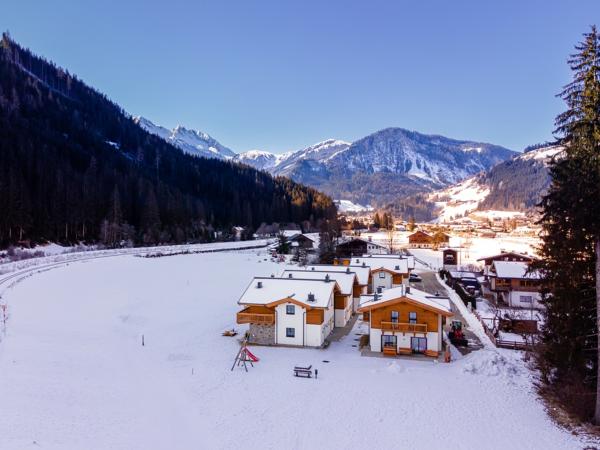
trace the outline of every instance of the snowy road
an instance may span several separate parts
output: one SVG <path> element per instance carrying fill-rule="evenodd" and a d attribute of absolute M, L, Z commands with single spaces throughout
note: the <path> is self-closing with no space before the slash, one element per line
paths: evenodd
<path fill-rule="evenodd" d="M 0 346 L 0 449 L 109 449 L 146 450 L 161 449 L 380 448 L 388 447 L 424 449 L 447 447 L 456 449 L 489 448 L 567 449 L 583 447 L 579 439 L 557 428 L 550 420 L 533 392 L 531 376 L 516 352 L 483 349 L 450 364 L 362 357 L 354 346 L 354 332 L 324 350 L 258 347 L 252 349 L 261 360 L 248 372 L 230 369 L 239 344 L 235 338 L 222 337 L 220 332 L 235 325 L 236 300 L 254 275 L 278 273 L 284 267 L 269 260 L 263 250 L 242 251 L 153 258 L 120 257 L 88 260 L 33 275 L 3 293 L 10 308 L 9 328 Z M 300 363 L 319 368 L 319 380 L 296 379 L 290 369 Z"/>

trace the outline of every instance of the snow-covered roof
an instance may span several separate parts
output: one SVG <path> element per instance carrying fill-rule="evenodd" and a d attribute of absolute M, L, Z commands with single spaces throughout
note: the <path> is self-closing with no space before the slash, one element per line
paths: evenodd
<path fill-rule="evenodd" d="M 284 236 L 288 238 L 293 237 L 297 235 L 302 234 L 300 230 L 280 230 L 280 233 L 284 235 Z"/>
<path fill-rule="evenodd" d="M 306 270 L 322 271 L 324 270 L 328 271 L 343 272 L 355 272 L 358 278 L 359 284 L 363 285 L 367 285 L 369 282 L 370 267 L 365 265 L 364 267 L 360 266 L 351 265 L 347 266 L 341 265 L 334 265 L 319 264 L 313 265 L 306 266 Z"/>
<path fill-rule="evenodd" d="M 414 269 L 415 267 L 415 263 L 414 256 L 412 255 L 387 254 L 372 254 L 374 255 L 367 254 L 363 254 L 362 257 L 365 258 L 377 258 L 396 259 L 394 260 L 402 259 L 407 260 L 409 269 Z"/>
<path fill-rule="evenodd" d="M 310 240 L 314 242 L 314 239 L 306 234 L 296 233 L 296 234 L 289 237 L 288 239 L 291 241 L 293 241 L 303 237 Z"/>
<path fill-rule="evenodd" d="M 342 295 L 352 295 L 354 282 L 357 278 L 356 273 L 352 272 L 307 270 L 297 269 L 293 269 L 289 270 L 284 270 L 280 278 L 289 278 L 290 274 L 294 278 L 310 279 L 324 281 L 326 277 L 337 282 L 340 288 Z"/>
<path fill-rule="evenodd" d="M 339 244 L 339 245 L 343 245 L 347 244 L 351 242 L 358 241 L 366 243 L 366 244 L 375 246 L 381 248 L 386 249 L 388 248 L 384 245 L 380 244 L 371 240 L 365 239 L 360 237 L 352 236 L 348 239 L 347 239 Z"/>
<path fill-rule="evenodd" d="M 450 303 L 448 298 L 434 296 L 426 292 L 411 288 L 408 291 L 404 285 L 398 287 L 384 290 L 381 294 L 363 295 L 360 300 L 359 311 L 366 310 L 391 301 L 402 298 L 406 298 L 414 302 L 421 304 L 427 308 L 432 308 L 448 314 L 452 314 Z"/>
<path fill-rule="evenodd" d="M 503 257 L 507 257 L 511 255 L 531 260 L 534 259 L 531 255 L 523 254 L 517 252 L 511 251 L 507 252 L 503 252 L 499 254 L 495 255 L 478 258 L 477 261 L 481 261 L 483 260 L 499 258 Z"/>
<path fill-rule="evenodd" d="M 309 307 L 325 308 L 330 305 L 330 300 L 336 286 L 340 287 L 335 280 L 328 282 L 310 279 L 290 278 L 255 277 L 246 289 L 239 300 L 237 304 L 248 305 L 265 305 L 285 299 L 289 298 Z"/>
<path fill-rule="evenodd" d="M 359 257 L 361 258 L 353 257 L 351 259 L 351 264 L 361 266 L 363 263 L 371 268 L 371 271 L 375 271 L 379 269 L 385 269 L 392 272 L 401 273 L 409 273 L 409 268 L 408 259 L 392 258 L 380 258 L 370 255 L 367 257 Z"/>
<path fill-rule="evenodd" d="M 514 261 L 493 261 L 493 271 L 498 278 L 528 279 L 540 279 L 541 275 L 538 270 L 527 274 L 530 265 L 526 262 Z M 491 272 L 490 275 L 494 275 Z"/>

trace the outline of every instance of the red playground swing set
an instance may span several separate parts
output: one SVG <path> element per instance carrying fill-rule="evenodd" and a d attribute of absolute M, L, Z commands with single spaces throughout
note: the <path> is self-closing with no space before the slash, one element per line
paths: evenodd
<path fill-rule="evenodd" d="M 245 369 L 247 373 L 248 371 L 247 365 L 248 361 L 253 368 L 253 362 L 258 362 L 259 358 L 254 355 L 247 347 L 248 336 L 246 335 L 242 342 L 241 347 L 234 361 L 231 371 L 233 371 L 235 367 L 242 365 Z"/>

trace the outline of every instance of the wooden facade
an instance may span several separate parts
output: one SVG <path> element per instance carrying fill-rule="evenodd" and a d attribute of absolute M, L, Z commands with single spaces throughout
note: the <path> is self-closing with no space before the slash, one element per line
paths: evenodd
<path fill-rule="evenodd" d="M 439 313 L 424 308 L 415 304 L 400 300 L 378 308 L 373 308 L 370 312 L 370 322 L 371 328 L 404 331 L 398 328 L 394 328 L 392 312 L 398 313 L 397 324 L 408 325 L 418 325 L 409 332 L 417 332 L 438 331 L 438 317 Z M 411 312 L 416 313 L 416 323 L 411 324 L 409 316 Z"/>

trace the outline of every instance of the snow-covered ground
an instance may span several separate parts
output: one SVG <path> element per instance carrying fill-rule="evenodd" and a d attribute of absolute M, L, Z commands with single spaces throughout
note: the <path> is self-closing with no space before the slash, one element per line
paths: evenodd
<path fill-rule="evenodd" d="M 451 235 L 449 246 L 455 248 L 460 248 L 459 253 L 460 265 L 467 265 L 472 264 L 481 265 L 481 262 L 477 262 L 477 259 L 487 256 L 491 256 L 499 253 L 503 250 L 531 254 L 535 254 L 536 246 L 540 243 L 539 239 L 533 237 L 523 236 L 499 235 L 495 238 L 475 237 L 467 238 L 463 236 Z M 433 267 L 438 269 L 442 264 L 442 250 L 420 249 L 409 249 L 410 252 Z M 394 235 L 393 245 L 395 250 L 408 247 L 408 236 L 413 233 L 407 231 L 403 232 L 397 231 Z M 361 236 L 365 239 L 370 238 L 375 242 L 387 247 L 389 244 L 389 236 L 387 232 L 382 231 L 374 233 L 365 233 Z"/>
<path fill-rule="evenodd" d="M 221 331 L 235 327 L 236 300 L 253 276 L 279 272 L 284 266 L 270 261 L 263 249 L 175 256 L 164 258 L 140 258 L 130 255 L 76 262 L 29 277 L 5 292 L 2 301 L 8 304 L 9 319 L 0 346 L 0 449 L 83 449 L 314 448 L 490 448 L 567 449 L 582 445 L 576 437 L 555 427 L 533 392 L 531 376 L 517 353 L 486 348 L 450 364 L 413 360 L 360 357 L 354 332 L 325 350 L 261 347 L 252 348 L 260 360 L 247 374 L 241 369 L 229 370 L 239 346 L 237 338 L 222 337 Z M 293 378 L 292 366 L 302 364 L 319 368 L 318 380 Z"/>

